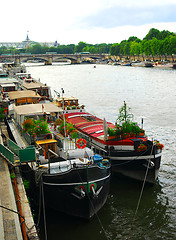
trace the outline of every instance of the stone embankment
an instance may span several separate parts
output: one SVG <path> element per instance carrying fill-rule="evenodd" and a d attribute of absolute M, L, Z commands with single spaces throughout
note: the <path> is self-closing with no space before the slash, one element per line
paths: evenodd
<path fill-rule="evenodd" d="M 20 175 L 19 169 L 17 166 L 15 169 L 15 173 L 18 191 L 19 196 L 22 213 L 24 218 L 24 227 L 23 231 L 21 227 L 23 223 L 20 223 L 20 217 L 19 210 L 17 207 L 17 201 L 14 184 L 12 184 L 8 163 L 0 152 L 0 183 L 1 181 L 0 188 L 0 240 L 7 239 L 13 240 L 32 239 L 39 239 L 33 219 L 31 212 L 30 206 L 28 201 L 24 187 L 23 182 Z M 9 137 L 8 136 L 5 123 L 1 123 L 0 136 L 0 144 L 4 145 L 3 144 L 3 138 Z"/>

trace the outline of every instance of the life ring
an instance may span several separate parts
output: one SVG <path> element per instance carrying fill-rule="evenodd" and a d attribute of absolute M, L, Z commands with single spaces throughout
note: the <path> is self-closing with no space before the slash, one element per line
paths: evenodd
<path fill-rule="evenodd" d="M 52 135 L 49 133 L 45 135 L 45 139 L 52 139 Z"/>
<path fill-rule="evenodd" d="M 77 141 L 77 143 L 76 144 L 79 149 L 82 149 L 86 147 L 87 143 L 85 139 L 81 138 Z"/>

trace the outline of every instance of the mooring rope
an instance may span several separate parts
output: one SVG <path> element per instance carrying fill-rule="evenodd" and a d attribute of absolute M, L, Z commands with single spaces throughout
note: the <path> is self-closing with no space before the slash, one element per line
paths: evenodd
<path fill-rule="evenodd" d="M 42 189 L 41 193 L 42 191 L 42 196 L 43 210 L 44 224 L 45 236 L 45 240 L 47 240 L 47 233 L 46 222 L 45 207 L 44 193 L 43 182 L 43 174 L 41 174 L 41 191 Z"/>
<path fill-rule="evenodd" d="M 39 193 L 39 210 L 38 217 L 37 226 L 39 227 L 40 220 L 41 210 L 41 197 L 42 199 L 41 193 L 42 185 L 41 187 L 42 182 L 40 182 Z"/>
<path fill-rule="evenodd" d="M 102 223 L 96 211 L 95 210 L 94 206 L 90 198 L 86 189 L 85 187 L 85 189 L 86 193 L 90 202 L 93 209 L 94 213 L 95 214 L 97 218 L 101 228 L 104 233 L 105 236 L 107 240 L 109 240 L 109 237 L 107 235 Z M 83 181 L 78 171 L 77 172 L 82 183 L 83 183 Z"/>
<path fill-rule="evenodd" d="M 22 218 L 24 219 L 22 220 L 25 220 L 23 216 L 18 212 L 9 208 L 6 207 L 2 205 L 0 205 L 0 207 L 7 210 L 17 214 Z"/>
<path fill-rule="evenodd" d="M 149 159 L 146 171 L 144 178 L 143 184 L 141 190 L 137 205 L 135 213 L 131 224 L 130 233 L 128 234 L 130 234 L 133 227 L 136 215 L 139 207 L 143 192 L 145 184 L 147 177 L 148 172 L 150 163 L 151 163 L 151 159 L 150 161 Z M 152 154 L 154 145 L 153 143 L 151 150 L 151 154 Z"/>

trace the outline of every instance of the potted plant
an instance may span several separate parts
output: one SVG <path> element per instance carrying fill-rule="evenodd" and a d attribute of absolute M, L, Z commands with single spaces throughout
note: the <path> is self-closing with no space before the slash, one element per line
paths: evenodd
<path fill-rule="evenodd" d="M 22 125 L 23 127 L 23 132 L 26 132 L 27 133 L 34 138 L 37 136 L 42 135 L 46 135 L 44 134 L 50 133 L 48 126 L 48 125 L 47 121 L 42 119 L 36 120 L 32 118 L 26 118 Z"/>
<path fill-rule="evenodd" d="M 139 135 L 142 136 L 145 134 L 145 131 L 139 127 L 137 123 L 132 121 L 134 115 L 127 112 L 131 109 L 127 107 L 125 102 L 124 101 L 124 106 L 120 108 L 118 117 L 116 121 L 116 131 L 117 135 L 120 135 L 124 137 L 125 138 L 135 137 L 136 135 L 139 136 Z"/>
<path fill-rule="evenodd" d="M 137 150 L 137 152 L 142 152 L 147 150 L 147 146 L 141 143 L 138 147 Z"/>
<path fill-rule="evenodd" d="M 116 133 L 115 129 L 111 127 L 110 129 L 108 126 L 108 136 L 109 134 L 108 139 L 110 140 L 115 138 Z"/>
<path fill-rule="evenodd" d="M 165 146 L 158 141 L 155 141 L 155 146 L 156 144 L 157 149 L 161 149 L 161 151 L 164 147 Z"/>

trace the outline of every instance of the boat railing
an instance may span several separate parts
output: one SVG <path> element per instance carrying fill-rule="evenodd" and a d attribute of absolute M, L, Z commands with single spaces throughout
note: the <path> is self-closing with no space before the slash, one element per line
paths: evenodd
<path fill-rule="evenodd" d="M 31 145 L 33 141 L 32 140 L 31 136 L 25 132 L 23 132 L 23 130 L 21 126 L 16 122 L 16 126 L 19 131 L 19 132 L 21 135 L 22 136 L 23 136 L 28 144 Z"/>

